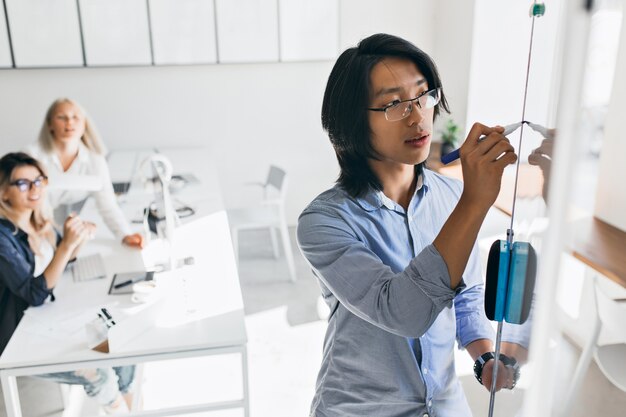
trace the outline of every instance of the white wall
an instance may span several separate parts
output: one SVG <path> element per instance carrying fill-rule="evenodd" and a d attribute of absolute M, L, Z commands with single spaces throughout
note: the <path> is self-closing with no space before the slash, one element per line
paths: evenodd
<path fill-rule="evenodd" d="M 20 148 L 35 140 L 48 105 L 55 97 L 68 96 L 80 101 L 93 117 L 109 149 L 141 148 L 159 146 L 205 145 L 211 149 L 218 171 L 226 206 L 235 206 L 245 203 L 247 199 L 241 184 L 247 181 L 263 179 L 271 162 L 283 167 L 291 174 L 288 208 L 290 219 L 294 223 L 299 210 L 319 191 L 331 185 L 337 172 L 334 154 L 320 126 L 319 115 L 326 74 L 330 71 L 331 62 L 299 64 L 269 64 L 157 67 L 20 70 L 0 72 L 0 112 L 2 119 L 2 137 L 0 148 L 1 153 Z"/>
<path fill-rule="evenodd" d="M 332 185 L 338 173 L 338 166 L 331 146 L 320 125 L 321 102 L 327 78 L 333 63 L 325 62 L 191 66 L 14 70 L 0 70 L 0 153 L 18 149 L 35 140 L 47 107 L 52 100 L 61 96 L 71 97 L 82 103 L 92 116 L 110 150 L 156 146 L 205 145 L 212 149 L 220 177 L 226 207 L 243 206 L 251 197 L 242 183 L 263 178 L 270 162 L 284 167 L 290 175 L 290 187 L 287 206 L 289 224 L 295 224 L 298 214 L 315 195 Z M 375 32 L 386 32 L 405 37 L 441 61 L 440 72 L 454 81 L 445 85 L 452 102 L 464 105 L 463 71 L 454 65 L 458 53 L 455 47 L 456 40 L 467 46 L 467 25 L 451 0 L 445 2 L 444 11 L 455 13 L 454 23 L 443 29 L 442 14 L 436 22 L 438 4 L 433 0 L 340 0 L 340 50 Z M 445 41 L 435 40 L 436 36 L 452 36 Z M 464 31 L 456 32 L 456 26 L 463 27 Z"/>
<path fill-rule="evenodd" d="M 489 125 L 505 125 L 521 121 L 532 20 L 529 15 L 530 2 L 502 2 L 498 0 L 476 0 L 475 16 L 473 28 L 473 43 L 468 94 L 466 128 L 476 121 Z M 536 18 L 534 29 L 534 38 L 527 99 L 525 119 L 549 127 L 553 121 L 553 75 L 557 64 L 555 51 L 558 32 L 561 0 L 556 0 L 548 3 L 545 16 Z M 527 127 L 524 131 L 523 150 L 517 150 L 523 162 L 530 151 L 539 145 L 542 138 Z M 514 145 L 519 142 L 519 131 L 509 137 Z"/>
<path fill-rule="evenodd" d="M 439 70 L 451 112 L 450 116 L 442 115 L 439 125 L 448 118 L 452 118 L 462 129 L 466 124 L 467 100 L 469 81 L 469 71 L 471 58 L 473 35 L 475 0 L 465 0 L 460 2 L 456 0 L 439 0 L 434 15 L 433 48 L 432 56 Z"/>
<path fill-rule="evenodd" d="M 437 2 L 433 0 L 340 0 L 340 49 L 343 50 L 354 45 L 361 39 L 377 32 L 387 33 L 402 37 L 412 42 L 421 49 L 428 53 L 432 53 L 433 45 L 433 38 L 435 29 L 433 19 Z"/>
<path fill-rule="evenodd" d="M 622 23 L 620 42 L 610 103 L 606 119 L 602 145 L 596 199 L 595 215 L 605 221 L 626 232 L 626 194 L 624 184 L 624 178 L 626 178 L 626 165 L 623 160 L 626 153 L 626 141 L 624 137 L 622 122 L 626 113 L 626 79 L 623 75 L 626 71 L 626 29 Z"/>

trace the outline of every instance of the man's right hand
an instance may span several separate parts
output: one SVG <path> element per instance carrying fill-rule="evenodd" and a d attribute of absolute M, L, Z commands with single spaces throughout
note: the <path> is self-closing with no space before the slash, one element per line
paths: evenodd
<path fill-rule="evenodd" d="M 518 161 L 513 147 L 506 137 L 502 135 L 504 128 L 500 126 L 488 127 L 476 122 L 472 127 L 464 143 L 460 149 L 460 155 L 462 166 L 464 187 L 461 199 L 472 205 L 488 210 L 495 201 L 500 191 L 502 175 L 505 167 Z M 481 136 L 485 136 L 485 140 L 479 141 Z"/>

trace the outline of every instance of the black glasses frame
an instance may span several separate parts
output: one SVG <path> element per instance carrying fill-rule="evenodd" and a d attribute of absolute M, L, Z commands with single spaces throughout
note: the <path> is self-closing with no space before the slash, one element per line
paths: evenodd
<path fill-rule="evenodd" d="M 371 111 L 386 112 L 389 108 L 400 105 L 400 104 L 410 102 L 413 106 L 413 101 L 417 107 L 421 109 L 422 108 L 418 100 L 422 97 L 426 95 L 432 94 L 433 92 L 438 91 L 441 97 L 441 87 L 437 87 L 424 92 L 420 94 L 416 97 L 411 99 L 396 101 L 385 106 L 380 108 L 366 108 Z M 405 116 L 406 118 L 410 112 Z M 397 120 L 402 120 L 401 118 Z"/>
<path fill-rule="evenodd" d="M 44 175 L 41 175 L 32 181 L 27 179 L 19 179 L 12 181 L 9 185 L 18 187 L 21 192 L 26 192 L 32 190 L 33 186 L 40 188 L 48 184 L 48 177 Z"/>

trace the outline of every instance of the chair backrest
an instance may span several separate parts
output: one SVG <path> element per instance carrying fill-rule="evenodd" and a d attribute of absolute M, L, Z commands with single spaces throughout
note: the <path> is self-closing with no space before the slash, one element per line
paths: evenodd
<path fill-rule="evenodd" d="M 286 190 L 287 180 L 285 171 L 277 166 L 271 165 L 268 174 L 265 186 L 266 188 L 266 192 L 269 186 L 273 187 L 278 193 L 280 198 L 284 198 Z"/>
<path fill-rule="evenodd" d="M 626 300 L 616 300 L 610 297 L 607 293 L 607 289 L 600 277 L 596 277 L 594 286 L 596 298 L 597 311 L 604 330 L 609 331 L 614 336 L 622 340 L 626 341 Z"/>

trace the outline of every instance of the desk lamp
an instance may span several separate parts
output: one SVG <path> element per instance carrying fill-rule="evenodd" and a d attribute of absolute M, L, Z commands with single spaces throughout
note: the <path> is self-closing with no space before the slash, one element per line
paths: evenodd
<path fill-rule="evenodd" d="M 173 205 L 169 188 L 173 171 L 171 162 L 164 156 L 160 154 L 153 154 L 148 157 L 142 162 L 140 172 L 143 173 L 143 169 L 149 162 L 161 186 L 162 201 L 163 205 L 165 221 L 165 229 L 157 227 L 157 231 L 161 231 L 162 238 L 169 243 L 169 265 L 168 270 L 176 269 L 176 260 L 174 256 L 173 246 L 175 230 L 175 226 L 181 224 Z"/>

